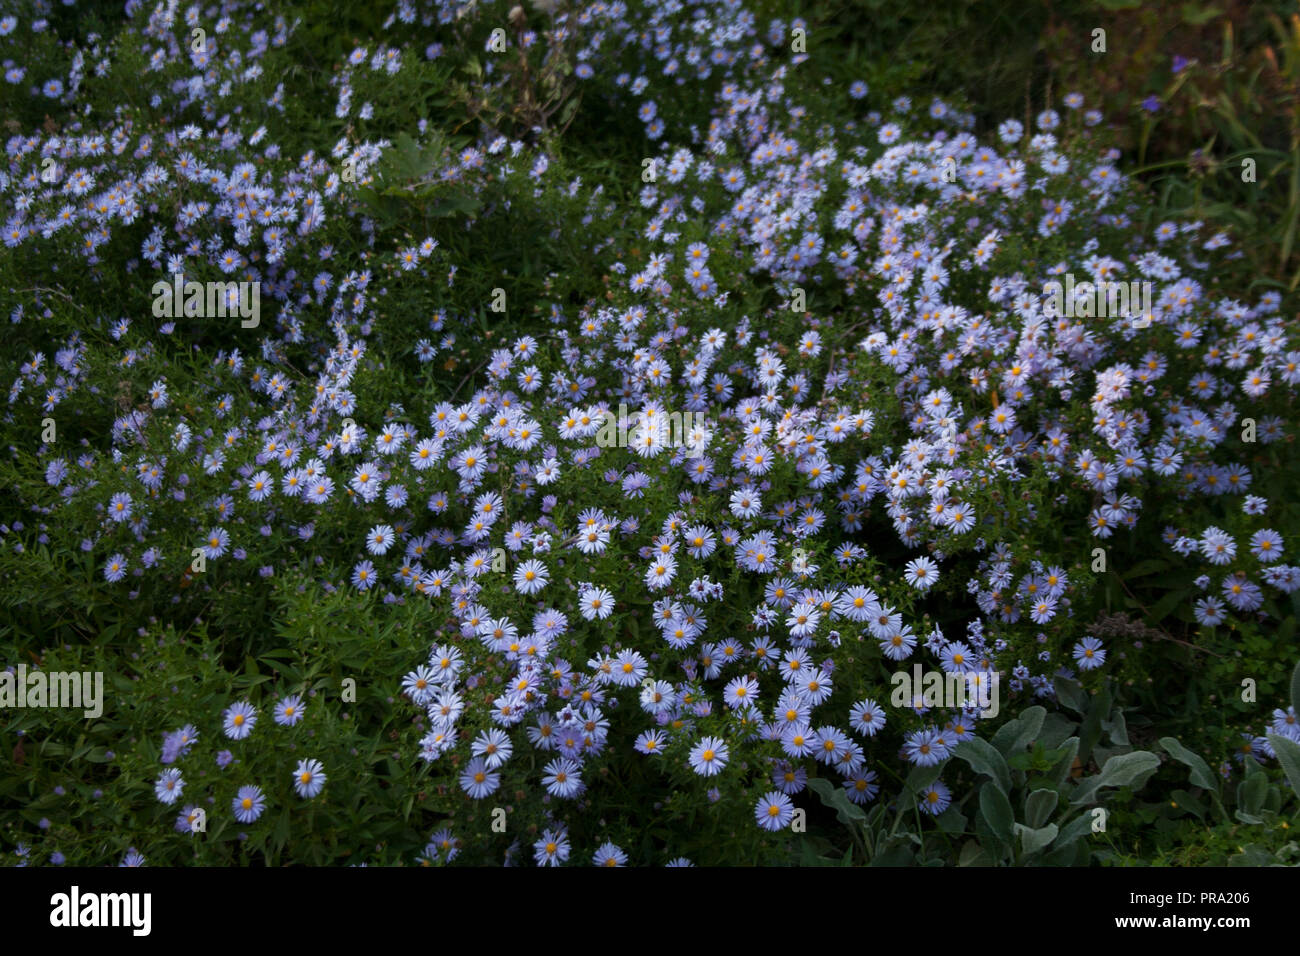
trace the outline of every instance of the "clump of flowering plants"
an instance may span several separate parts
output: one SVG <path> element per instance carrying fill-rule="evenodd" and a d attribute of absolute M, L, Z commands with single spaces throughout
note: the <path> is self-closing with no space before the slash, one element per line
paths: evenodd
<path fill-rule="evenodd" d="M 393 841 L 411 862 L 777 862 L 789 858 L 828 781 L 855 805 L 896 801 L 922 773 L 914 824 L 959 834 L 979 812 L 953 752 L 1025 708 L 1054 704 L 1059 679 L 1132 678 L 1161 657 L 1141 641 L 1094 626 L 1153 539 L 1210 565 L 1202 579 L 1172 564 L 1151 623 L 1178 615 L 1214 636 L 1228 620 L 1279 621 L 1300 582 L 1256 474 L 1283 462 L 1300 348 L 1273 292 L 1243 302 L 1213 288 L 1215 263 L 1235 254 L 1230 239 L 1185 222 L 1140 229 L 1143 207 L 1077 96 L 984 140 L 945 102 L 873 104 L 863 83 L 846 84 L 835 115 L 811 115 L 808 54 L 790 51 L 790 23 L 759 25 L 743 5 L 611 4 L 509 14 L 509 40 L 590 88 L 581 102 L 636 115 L 647 156 L 614 173 L 542 131 L 523 140 L 486 124 L 469 139 L 371 101 L 388 77 L 418 98 L 461 68 L 485 104 L 529 88 L 479 65 L 504 8 L 403 2 L 328 82 L 337 101 L 317 130 L 284 120 L 285 92 L 259 64 L 288 56 L 294 25 L 238 3 L 211 24 L 198 7 L 132 5 L 117 47 L 129 67 L 146 61 L 145 107 L 10 138 L 0 186 L 13 326 L 25 353 L 11 362 L 7 428 L 27 436 L 3 467 L 15 497 L 3 561 L 15 604 L 52 608 L 90 590 L 99 610 L 77 618 L 78 635 L 149 631 L 159 618 L 225 633 L 207 648 L 242 684 L 208 668 L 200 707 L 131 731 L 165 744 L 136 753 L 118 778 L 143 804 L 123 818 L 158 823 L 141 775 L 154 762 L 157 804 L 206 799 L 248 850 L 277 858 L 302 806 L 325 807 L 302 826 L 357 858 L 391 862 Z M 210 315 L 147 316 L 156 280 L 259 283 L 266 314 L 253 329 Z M 995 703 L 896 694 L 897 675 L 916 669 L 992 686 Z M 361 641 L 417 646 L 398 664 L 332 629 L 323 647 L 312 630 L 309 591 L 363 626 Z M 217 752 L 220 782 L 183 784 L 186 758 L 224 737 L 247 752 L 242 769 Z M 358 817 L 370 766 L 387 782 L 383 824 Z M 90 290 L 112 288 L 133 316 L 106 314 Z M 296 627 L 287 647 L 271 637 L 282 616 Z M 253 679 L 268 658 L 284 681 Z M 1273 734 L 1298 739 L 1282 710 Z"/>

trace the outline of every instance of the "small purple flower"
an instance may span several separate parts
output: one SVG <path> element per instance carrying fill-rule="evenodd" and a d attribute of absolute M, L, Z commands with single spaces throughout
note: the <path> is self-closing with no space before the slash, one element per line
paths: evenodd
<path fill-rule="evenodd" d="M 1158 97 L 1153 94 L 1144 99 L 1141 105 L 1144 110 L 1151 113 L 1157 112 L 1160 108 L 1160 101 Z"/>

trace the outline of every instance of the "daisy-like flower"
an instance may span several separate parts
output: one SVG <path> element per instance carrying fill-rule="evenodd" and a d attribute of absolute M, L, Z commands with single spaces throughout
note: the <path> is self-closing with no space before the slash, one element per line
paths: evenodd
<path fill-rule="evenodd" d="M 322 791 L 327 779 L 322 764 L 317 759 L 305 759 L 299 761 L 293 775 L 294 786 L 299 796 L 305 799 L 315 798 Z"/>
<path fill-rule="evenodd" d="M 514 586 L 517 591 L 526 595 L 532 595 L 537 593 L 546 586 L 549 580 L 548 569 L 544 563 L 536 559 L 530 559 L 517 566 L 514 575 Z"/>
<path fill-rule="evenodd" d="M 303 719 L 305 709 L 300 696 L 293 695 L 283 699 L 277 703 L 274 709 L 274 719 L 277 724 L 283 726 L 293 726 Z"/>
<path fill-rule="evenodd" d="M 568 860 L 570 852 L 570 844 L 566 834 L 562 829 L 556 830 L 544 830 L 541 838 L 534 843 L 534 854 L 535 862 L 540 866 L 557 866 Z"/>
<path fill-rule="evenodd" d="M 205 812 L 195 805 L 190 805 L 183 808 L 176 819 L 175 828 L 178 832 L 192 834 L 202 832 L 195 827 L 203 819 Z"/>
<path fill-rule="evenodd" d="M 132 500 L 129 494 L 123 492 L 112 495 L 108 511 L 110 519 L 118 523 L 126 522 L 132 515 Z"/>
<path fill-rule="evenodd" d="M 584 787 L 580 774 L 581 767 L 576 761 L 566 758 L 558 758 L 547 765 L 544 769 L 543 783 L 550 795 L 561 798 L 572 798 L 581 793 Z"/>
<path fill-rule="evenodd" d="M 1107 652 L 1103 647 L 1101 641 L 1095 637 L 1089 636 L 1084 638 L 1074 646 L 1073 651 L 1074 660 L 1082 670 L 1091 670 L 1100 667 L 1105 661 Z"/>
<path fill-rule="evenodd" d="M 367 550 L 374 555 L 382 555 L 386 553 L 395 541 L 395 534 L 392 527 L 381 524 L 371 529 L 367 537 Z"/>
<path fill-rule="evenodd" d="M 877 774 L 873 771 L 860 768 L 842 782 L 846 794 L 851 801 L 857 804 L 864 804 L 873 799 L 879 791 L 879 785 L 875 783 Z"/>
<path fill-rule="evenodd" d="M 110 583 L 116 583 L 122 580 L 126 576 L 127 559 L 123 554 L 118 553 L 111 556 L 106 563 L 103 570 L 104 577 Z"/>
<path fill-rule="evenodd" d="M 928 727 L 910 733 L 904 741 L 903 755 L 914 764 L 922 767 L 933 766 L 939 763 L 948 756 L 948 750 L 936 738 L 935 732 Z"/>
<path fill-rule="evenodd" d="M 1223 623 L 1226 618 L 1222 602 L 1213 597 L 1205 597 L 1196 601 L 1193 610 L 1195 617 L 1199 625 L 1213 627 Z"/>
<path fill-rule="evenodd" d="M 230 539 L 229 534 L 223 528 L 217 527 L 209 530 L 204 542 L 203 549 L 204 556 L 209 560 L 216 560 L 226 553 Z"/>
<path fill-rule="evenodd" d="M 492 728 L 481 732 L 472 745 L 471 751 L 473 755 L 483 757 L 488 769 L 495 770 L 506 763 L 512 754 L 513 744 L 507 733 L 499 728 Z"/>
<path fill-rule="evenodd" d="M 726 744 L 721 738 L 706 736 L 699 741 L 689 754 L 689 761 L 692 768 L 697 774 L 707 777 L 716 775 L 725 767 L 729 756 L 729 752 Z"/>
<path fill-rule="evenodd" d="M 938 579 L 939 574 L 937 566 L 929 557 L 918 557 L 908 562 L 905 567 L 904 578 L 908 584 L 920 591 L 928 590 Z"/>
<path fill-rule="evenodd" d="M 659 590 L 668 586 L 675 577 L 677 570 L 677 564 L 675 558 L 671 555 L 666 555 L 655 561 L 647 569 L 644 576 L 647 586 L 654 590 Z"/>
<path fill-rule="evenodd" d="M 485 759 L 481 757 L 476 757 L 469 761 L 460 775 L 459 782 L 462 789 L 473 799 L 483 799 L 490 795 L 497 790 L 500 784 L 500 775 L 489 768 Z"/>
<path fill-rule="evenodd" d="M 162 772 L 155 784 L 155 795 L 162 803 L 170 805 L 174 803 L 181 797 L 185 784 L 179 769 L 172 768 Z"/>
<path fill-rule="evenodd" d="M 850 711 L 850 726 L 855 730 L 868 736 L 873 736 L 886 725 L 886 716 L 883 709 L 875 702 L 868 698 L 856 704 Z"/>
<path fill-rule="evenodd" d="M 580 612 L 587 621 L 607 619 L 613 612 L 615 603 L 613 595 L 605 588 L 590 586 L 581 591 L 579 598 L 579 604 Z"/>
<path fill-rule="evenodd" d="M 242 823 L 253 823 L 259 818 L 265 807 L 265 797 L 260 787 L 253 785 L 246 785 L 240 787 L 232 801 L 232 810 L 237 820 Z"/>
<path fill-rule="evenodd" d="M 270 473 L 264 470 L 258 472 L 249 479 L 247 487 L 250 500 L 257 502 L 263 501 L 272 493 L 274 485 Z"/>
<path fill-rule="evenodd" d="M 730 708 L 747 708 L 754 705 L 759 695 L 759 688 L 757 682 L 748 676 L 740 676 L 731 680 L 724 689 L 724 700 Z"/>
<path fill-rule="evenodd" d="M 1283 540 L 1281 535 L 1272 529 L 1263 529 L 1254 533 L 1250 540 L 1250 551 L 1262 563 L 1270 563 L 1281 558 L 1283 553 Z"/>
<path fill-rule="evenodd" d="M 403 691 L 409 695 L 414 703 L 420 706 L 425 706 L 432 700 L 438 684 L 437 673 L 433 668 L 427 665 L 423 665 L 405 676 L 402 687 Z"/>
<path fill-rule="evenodd" d="M 662 752 L 666 742 L 664 734 L 657 730 L 649 730 L 641 733 L 637 738 L 634 744 L 634 749 L 641 753 L 649 755 Z"/>
<path fill-rule="evenodd" d="M 951 803 L 951 792 L 942 781 L 936 781 L 922 791 L 919 797 L 920 808 L 925 812 L 933 816 L 937 816 L 943 813 Z"/>
<path fill-rule="evenodd" d="M 236 740 L 246 739 L 251 733 L 257 721 L 257 711 L 249 702 L 237 702 L 229 707 L 223 714 L 223 729 L 227 737 Z"/>
<path fill-rule="evenodd" d="M 755 809 L 755 819 L 760 828 L 773 832 L 783 829 L 788 826 L 793 817 L 793 803 L 789 797 L 778 790 L 767 792 L 757 803 Z"/>
<path fill-rule="evenodd" d="M 628 860 L 627 854 L 621 848 L 610 842 L 606 842 L 597 849 L 593 856 L 593 865 L 601 867 L 613 868 L 625 866 Z"/>

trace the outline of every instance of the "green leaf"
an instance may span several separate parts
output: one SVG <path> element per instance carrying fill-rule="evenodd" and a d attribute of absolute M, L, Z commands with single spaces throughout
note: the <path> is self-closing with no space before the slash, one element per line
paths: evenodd
<path fill-rule="evenodd" d="M 1232 867 L 1257 867 L 1268 866 L 1277 862 L 1275 858 L 1264 848 L 1256 844 L 1249 844 L 1242 848 L 1242 852 L 1229 858 L 1227 866 Z"/>
<path fill-rule="evenodd" d="M 1087 711 L 1088 697 L 1078 682 L 1062 677 L 1057 677 L 1054 682 L 1057 698 L 1064 706 L 1082 715 Z"/>
<path fill-rule="evenodd" d="M 994 862 L 978 841 L 971 839 L 964 844 L 957 860 L 957 867 L 986 866 L 991 866 Z"/>
<path fill-rule="evenodd" d="M 1277 756 L 1296 795 L 1300 797 L 1300 744 L 1288 738 L 1271 733 L 1267 738 Z"/>
<path fill-rule="evenodd" d="M 1185 3 L 1181 9 L 1181 17 L 1184 23 L 1198 27 L 1223 14 L 1222 8 L 1214 7 L 1202 7 L 1193 3 Z"/>
<path fill-rule="evenodd" d="M 936 822 L 942 831 L 951 835 L 960 835 L 965 832 L 966 818 L 954 804 L 936 818 Z"/>
<path fill-rule="evenodd" d="M 1072 807 L 1095 801 L 1095 791 L 1108 787 L 1131 787 L 1137 790 L 1156 770 L 1160 763 L 1158 755 L 1147 751 L 1136 751 L 1126 754 L 1116 755 L 1107 760 L 1100 773 L 1081 782 L 1075 796 L 1071 801 Z"/>
<path fill-rule="evenodd" d="M 1296 714 L 1300 715 L 1300 662 L 1298 662 L 1291 677 L 1290 688 L 1291 706 L 1295 710 Z"/>
<path fill-rule="evenodd" d="M 808 786 L 816 792 L 824 805 L 831 809 L 835 810 L 837 818 L 843 825 L 851 827 L 855 824 L 866 824 L 866 815 L 860 807 L 849 801 L 843 790 L 824 778 L 813 778 L 808 781 Z"/>
<path fill-rule="evenodd" d="M 931 785 L 941 774 L 945 765 L 941 763 L 930 767 L 916 767 L 909 774 L 905 783 L 906 790 L 914 798 Z"/>
<path fill-rule="evenodd" d="M 1203 819 L 1205 811 L 1204 807 L 1196 797 L 1187 791 L 1180 789 L 1176 789 L 1171 793 L 1171 798 L 1177 809 L 1185 811 L 1195 816 L 1199 819 Z"/>
<path fill-rule="evenodd" d="M 1109 714 L 1112 698 L 1109 684 L 1104 684 L 1091 702 L 1080 731 L 1080 760 L 1085 763 L 1091 758 L 1094 747 L 1101 738 L 1103 721 Z"/>
<path fill-rule="evenodd" d="M 1164 737 L 1159 740 L 1160 746 L 1172 757 L 1190 769 L 1189 778 L 1193 785 L 1206 789 L 1218 794 L 1219 790 L 1218 780 L 1205 761 L 1197 754 L 1187 749 L 1175 737 Z"/>
<path fill-rule="evenodd" d="M 1127 580 L 1148 575 L 1163 570 L 1169 566 L 1168 560 L 1160 559 L 1148 559 L 1137 563 L 1124 574 L 1122 575 L 1123 579 Z"/>
<path fill-rule="evenodd" d="M 1047 846 L 1057 837 L 1059 830 L 1058 826 L 1052 822 L 1041 828 L 1020 827 L 1019 831 L 1021 838 L 1023 851 L 1026 855 L 1034 853 Z"/>
<path fill-rule="evenodd" d="M 1157 624 L 1165 618 L 1193 592 L 1187 589 L 1178 589 L 1166 593 L 1161 599 L 1151 606 L 1148 620 L 1153 624 Z"/>
<path fill-rule="evenodd" d="M 1035 741 L 1035 745 L 1040 745 L 1048 752 L 1056 751 L 1064 745 L 1066 741 L 1076 733 L 1078 726 L 1078 722 L 1065 716 L 1058 712 L 1052 712 L 1047 715 Z M 1052 760 L 1057 759 L 1057 755 L 1052 754 Z"/>
<path fill-rule="evenodd" d="M 901 841 L 887 847 L 877 854 L 868 862 L 868 866 L 894 867 L 911 865 L 914 860 L 914 849 L 906 842 Z"/>
<path fill-rule="evenodd" d="M 1068 739 L 1062 746 L 1064 752 L 1057 762 L 1047 773 L 1047 779 L 1057 785 L 1063 784 L 1069 776 L 1075 758 L 1078 752 L 1079 738 L 1075 736 Z"/>
<path fill-rule="evenodd" d="M 1046 712 L 1045 708 L 1036 705 L 1023 711 L 1019 718 L 1004 725 L 994 736 L 992 743 L 1004 756 L 1020 753 L 1035 739 L 1043 723 Z"/>
<path fill-rule="evenodd" d="M 979 802 L 980 812 L 989 825 L 994 835 L 1004 844 L 1011 845 L 1012 839 L 1014 817 L 1011 805 L 1006 794 L 996 787 L 985 783 L 979 790 Z"/>
<path fill-rule="evenodd" d="M 1037 789 L 1029 793 L 1025 802 L 1025 822 L 1031 828 L 1037 828 L 1043 826 L 1050 818 L 1058 806 L 1059 796 L 1055 790 L 1049 789 Z"/>
<path fill-rule="evenodd" d="M 1083 813 L 1064 826 L 1057 837 L 1055 843 L 1056 849 L 1067 847 L 1091 832 L 1093 820 L 1091 809 Z"/>
<path fill-rule="evenodd" d="M 1011 787 L 1010 772 L 1005 759 L 994 746 L 979 738 L 965 739 L 953 749 L 954 755 L 967 762 L 976 772 L 988 775 L 998 786 L 1004 794 L 1009 794 Z"/>

